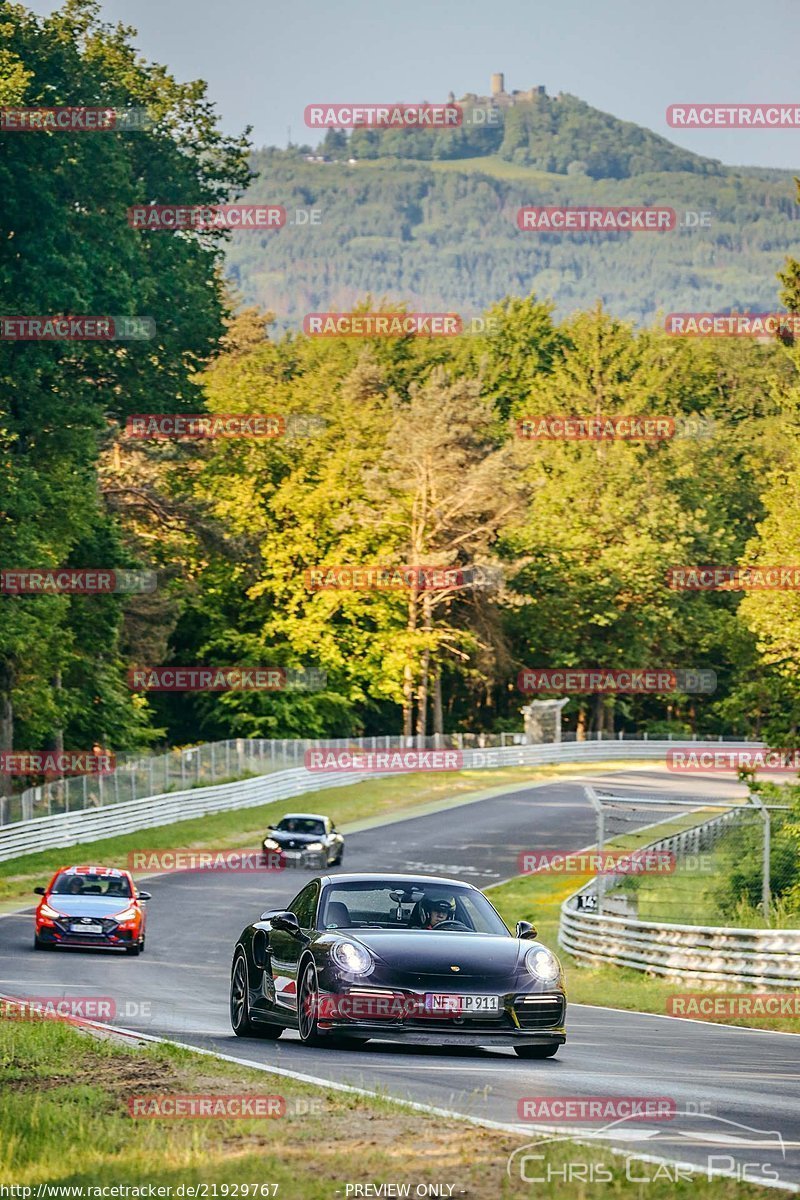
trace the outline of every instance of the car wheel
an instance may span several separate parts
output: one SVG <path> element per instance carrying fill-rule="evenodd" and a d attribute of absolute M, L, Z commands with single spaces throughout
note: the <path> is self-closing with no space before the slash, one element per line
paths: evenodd
<path fill-rule="evenodd" d="M 533 1059 L 542 1059 L 551 1057 L 555 1055 L 560 1047 L 560 1043 L 556 1042 L 552 1042 L 538 1045 L 525 1045 L 515 1046 L 514 1050 L 517 1055 L 522 1058 Z"/>
<path fill-rule="evenodd" d="M 334 860 L 333 865 L 341 865 L 343 860 L 344 851 L 344 847 L 342 845 L 339 850 L 338 855 Z"/>
<path fill-rule="evenodd" d="M 331 1045 L 331 1039 L 320 1033 L 317 1021 L 317 1017 L 319 1006 L 319 995 L 316 969 L 314 963 L 309 960 L 303 969 L 297 998 L 298 1010 L 298 1026 L 301 1040 L 305 1045 L 316 1046 L 327 1043 Z"/>
<path fill-rule="evenodd" d="M 126 954 L 130 956 L 138 956 L 141 952 L 141 947 L 139 943 L 126 947 Z"/>
<path fill-rule="evenodd" d="M 235 1035 L 241 1037 L 260 1037 L 274 1040 L 281 1036 L 283 1029 L 281 1025 L 257 1024 L 250 1019 L 246 961 L 243 950 L 238 950 L 232 968 L 230 991 L 230 1020 Z"/>
<path fill-rule="evenodd" d="M 51 950 L 54 948 L 54 944 L 42 941 L 35 934 L 33 942 L 33 946 L 34 950 L 42 950 L 40 951 Z"/>

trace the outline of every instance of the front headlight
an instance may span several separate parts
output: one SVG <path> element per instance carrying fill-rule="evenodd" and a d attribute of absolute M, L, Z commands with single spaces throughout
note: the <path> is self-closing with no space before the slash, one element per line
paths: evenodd
<path fill-rule="evenodd" d="M 137 909 L 131 906 L 119 913 L 115 914 L 112 919 L 119 922 L 134 920 L 137 914 Z"/>
<path fill-rule="evenodd" d="M 272 838 L 265 838 L 262 844 L 264 849 L 268 851 L 279 851 L 281 848 L 280 844 Z"/>
<path fill-rule="evenodd" d="M 352 942 L 337 942 L 332 949 L 332 956 L 337 965 L 349 973 L 356 975 L 366 975 L 374 969 L 373 959 L 365 948 Z"/>
<path fill-rule="evenodd" d="M 49 919 L 63 919 L 64 915 L 65 915 L 54 909 L 48 904 L 46 902 L 42 902 L 39 909 L 39 915 Z"/>
<path fill-rule="evenodd" d="M 530 948 L 525 957 L 525 965 L 531 975 L 545 983 L 552 984 L 556 982 L 560 975 L 560 963 L 554 954 L 546 948 L 540 946 Z"/>
<path fill-rule="evenodd" d="M 307 844 L 306 849 L 312 852 L 320 852 L 324 850 L 324 846 L 322 842 L 314 842 Z"/>

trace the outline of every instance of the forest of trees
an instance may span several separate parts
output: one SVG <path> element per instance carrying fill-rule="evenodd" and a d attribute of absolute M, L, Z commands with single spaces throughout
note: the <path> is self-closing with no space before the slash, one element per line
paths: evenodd
<path fill-rule="evenodd" d="M 509 285 L 488 311 L 493 332 L 481 336 L 320 339 L 277 329 L 271 312 L 246 305 L 223 277 L 224 233 L 145 233 L 127 226 L 124 211 L 133 203 L 214 203 L 242 193 L 249 182 L 248 146 L 222 135 L 201 86 L 180 84 L 133 54 L 129 32 L 102 27 L 91 2 L 73 0 L 45 21 L 12 4 L 2 7 L 0 104 L 142 105 L 153 114 L 152 129 L 134 133 L 2 135 L 0 284 L 6 313 L 119 313 L 154 317 L 157 336 L 144 343 L 0 342 L 0 559 L 3 568 L 116 566 L 155 569 L 159 589 L 141 596 L 0 596 L 0 749 L 105 746 L 118 750 L 235 736 L 307 736 L 522 728 L 517 674 L 522 667 L 711 668 L 719 681 L 714 694 L 571 698 L 563 714 L 567 729 L 747 734 L 786 744 L 796 737 L 800 705 L 800 595 L 796 592 L 678 592 L 667 587 L 666 573 L 674 564 L 800 564 L 800 351 L 791 343 L 669 338 L 658 326 L 639 328 L 600 302 L 561 318 L 548 301 Z M 317 690 L 150 695 L 130 692 L 125 677 L 131 664 L 305 667 L 325 672 L 327 683 Z M 309 590 L 305 573 L 314 566 L 389 564 L 492 567 L 497 586 L 413 591 Z M 315 417 L 276 439 L 133 441 L 124 432 L 129 413 L 204 412 Z M 604 416 L 647 414 L 675 419 L 675 436 L 660 442 L 532 442 L 515 436 L 518 418 L 555 413 Z M 366 244 L 362 309 L 382 308 L 378 247 L 370 242 L 369 185 L 356 178 L 345 200 Z M 800 311 L 800 266 L 771 248 L 770 304 Z M 476 253 L 468 232 L 460 232 L 464 259 Z"/>
<path fill-rule="evenodd" d="M 798 211 L 791 174 L 726 170 L 722 176 L 676 170 L 636 175 L 628 179 L 594 179 L 584 174 L 547 175 L 494 158 L 436 164 L 391 158 L 356 163 L 307 161 L 300 149 L 255 152 L 251 161 L 255 177 L 245 195 L 251 202 L 282 204 L 293 219 L 297 208 L 318 213 L 316 224 L 300 222 L 261 236 L 251 232 L 234 233 L 227 255 L 227 272 L 247 303 L 273 310 L 280 328 L 300 328 L 305 312 L 348 308 L 370 293 L 418 308 L 476 314 L 507 296 L 532 294 L 553 302 L 559 319 L 591 306 L 599 298 L 616 316 L 643 325 L 654 324 L 670 311 L 766 311 L 775 305 L 775 270 L 797 244 Z M 651 205 L 672 207 L 686 227 L 663 233 L 539 233 L 517 228 L 517 210 L 526 205 Z"/>

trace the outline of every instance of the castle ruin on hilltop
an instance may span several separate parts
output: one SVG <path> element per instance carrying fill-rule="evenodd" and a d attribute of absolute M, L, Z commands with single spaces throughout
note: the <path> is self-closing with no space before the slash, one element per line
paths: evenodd
<path fill-rule="evenodd" d="M 473 105 L 483 104 L 500 108 L 508 108 L 520 103 L 529 102 L 538 97 L 547 96 L 545 85 L 538 85 L 526 90 L 514 90 L 510 93 L 505 90 L 504 72 L 491 74 L 491 96 L 480 96 L 474 93 L 467 93 L 460 99 Z M 448 96 L 448 103 L 455 103 L 455 94 L 451 91 Z"/>

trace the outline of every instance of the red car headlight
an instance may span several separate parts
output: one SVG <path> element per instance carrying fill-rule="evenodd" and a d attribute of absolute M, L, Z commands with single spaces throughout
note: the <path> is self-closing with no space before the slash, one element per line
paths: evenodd
<path fill-rule="evenodd" d="M 139 910 L 135 906 L 131 906 L 116 914 L 115 913 L 112 919 L 119 923 L 134 921 L 136 920 L 139 914 Z"/>
<path fill-rule="evenodd" d="M 45 918 L 50 920 L 63 918 L 64 915 L 51 907 L 45 900 L 40 905 L 37 914 L 37 919 Z"/>

